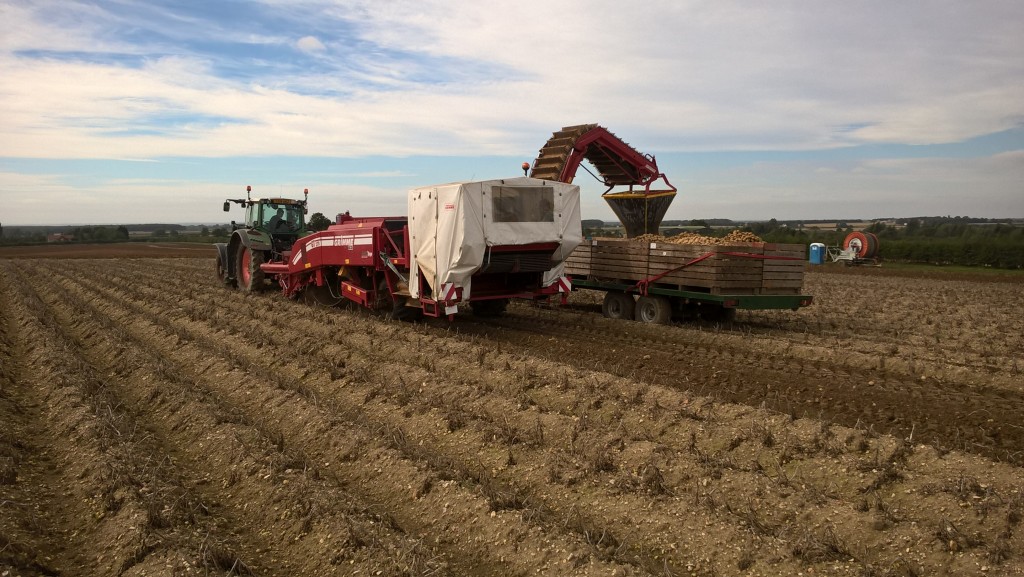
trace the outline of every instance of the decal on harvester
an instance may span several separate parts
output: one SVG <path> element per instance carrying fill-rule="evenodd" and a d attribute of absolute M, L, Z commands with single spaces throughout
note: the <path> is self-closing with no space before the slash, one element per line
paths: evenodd
<path fill-rule="evenodd" d="M 368 234 L 324 236 L 316 238 L 306 242 L 303 248 L 307 251 L 323 247 L 342 247 L 351 249 L 355 246 L 368 245 L 372 245 L 372 234 Z"/>

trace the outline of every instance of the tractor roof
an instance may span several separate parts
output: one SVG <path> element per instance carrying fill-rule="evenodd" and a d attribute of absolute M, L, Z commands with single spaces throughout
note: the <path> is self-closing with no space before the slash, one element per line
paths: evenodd
<path fill-rule="evenodd" d="M 300 204 L 303 202 L 299 200 L 283 198 L 266 198 L 264 199 L 258 198 L 252 199 L 246 201 L 252 203 L 267 203 L 278 204 L 293 205 Z"/>

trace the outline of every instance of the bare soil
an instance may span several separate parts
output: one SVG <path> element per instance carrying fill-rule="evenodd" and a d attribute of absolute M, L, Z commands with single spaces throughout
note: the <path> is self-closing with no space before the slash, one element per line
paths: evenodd
<path fill-rule="evenodd" d="M 208 244 L 161 242 L 128 242 L 124 243 L 89 244 L 60 243 L 26 246 L 0 246 L 0 259 L 43 258 L 74 259 L 115 258 L 195 258 L 215 255 L 213 246 Z"/>
<path fill-rule="evenodd" d="M 1024 427 L 1024 317 L 1024 286 L 1010 283 L 812 271 L 805 284 L 816 305 L 800 311 L 741 311 L 735 323 L 652 326 L 602 318 L 597 293 L 574 293 L 569 307 L 517 303 L 503 317 L 484 320 L 463 312 L 455 322 L 398 323 L 358 309 L 315 307 L 270 293 L 251 295 L 217 286 L 211 258 L 0 259 L 0 574 L 6 575 L 788 575 L 1024 575 Z"/>

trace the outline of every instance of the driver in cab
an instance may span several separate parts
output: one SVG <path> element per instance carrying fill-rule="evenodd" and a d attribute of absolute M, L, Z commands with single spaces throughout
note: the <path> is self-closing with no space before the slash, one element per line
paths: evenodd
<path fill-rule="evenodd" d="M 289 231 L 291 228 L 291 224 L 286 220 L 283 208 L 278 208 L 276 213 L 270 220 L 268 224 L 269 231 L 272 233 Z"/>

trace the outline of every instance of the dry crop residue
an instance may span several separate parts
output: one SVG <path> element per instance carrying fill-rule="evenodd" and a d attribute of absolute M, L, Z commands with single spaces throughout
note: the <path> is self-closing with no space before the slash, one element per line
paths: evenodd
<path fill-rule="evenodd" d="M 209 258 L 82 261 L 0 260 L 0 420 L 6 424 L 0 435 L 0 567 L 14 575 L 125 575 L 202 573 L 272 575 L 797 575 L 965 575 L 1022 573 L 1024 494 L 1019 416 L 1024 408 L 1020 379 L 1023 292 L 1020 285 L 810 273 L 806 283 L 817 304 L 799 312 L 741 312 L 735 325 L 652 326 L 605 319 L 595 312 L 595 295 L 575 294 L 569 309 L 516 305 L 502 318 L 402 325 L 359 310 L 312 307 L 272 294 L 250 295 L 216 286 Z"/>

